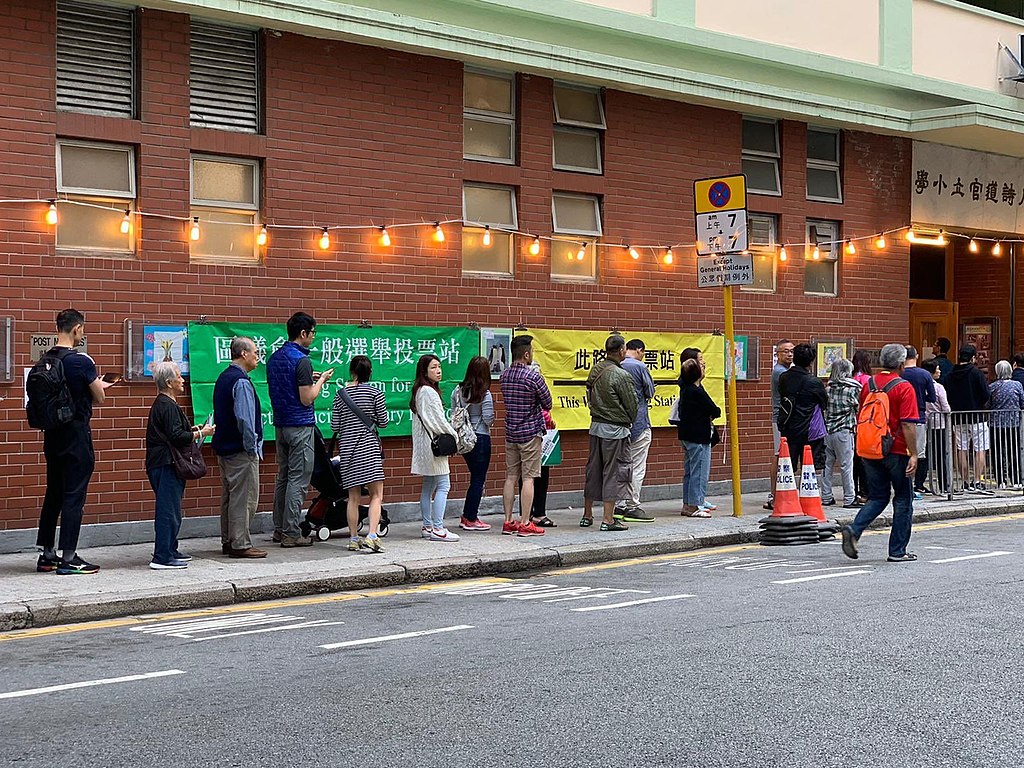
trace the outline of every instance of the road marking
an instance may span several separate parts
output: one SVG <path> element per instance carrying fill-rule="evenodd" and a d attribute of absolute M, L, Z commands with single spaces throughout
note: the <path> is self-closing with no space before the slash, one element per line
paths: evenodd
<path fill-rule="evenodd" d="M 475 628 L 473 625 L 457 625 L 438 629 L 417 631 L 392 635 L 375 637 L 322 645 L 318 646 L 323 649 L 333 649 L 358 646 L 383 642 L 457 631 Z"/>
<path fill-rule="evenodd" d="M 772 581 L 771 584 L 791 584 L 826 579 L 850 576 L 865 575 L 871 572 L 868 570 L 854 570 L 841 572 L 824 574 L 784 580 Z"/>
<path fill-rule="evenodd" d="M 4 693 L 0 693 L 0 699 L 11 699 L 47 693 L 128 682 L 185 674 L 183 670 L 167 670 L 157 672 L 80 682 Z"/>
<path fill-rule="evenodd" d="M 599 605 L 570 609 L 572 612 L 584 612 L 613 609 L 645 604 L 695 597 L 695 595 L 689 594 L 674 595 L 643 599 L 620 603 Z"/>
<path fill-rule="evenodd" d="M 310 621 L 289 625 L 282 625 L 257 629 L 234 632 L 196 638 L 191 641 L 195 642 L 200 642 L 217 639 L 264 633 L 302 629 L 314 627 L 319 627 L 343 625 L 343 621 L 311 620 Z"/>
<path fill-rule="evenodd" d="M 993 552 L 955 557 L 928 561 L 931 563 L 936 564 L 940 564 L 987 558 L 1013 554 L 1012 552 L 1006 551 L 993 551 Z"/>
<path fill-rule="evenodd" d="M 862 566 L 836 566 L 799 570 L 787 571 L 787 573 L 794 574 L 799 574 L 823 572 L 836 571 L 846 571 L 854 569 L 864 569 L 871 570 L 873 566 L 866 565 Z"/>

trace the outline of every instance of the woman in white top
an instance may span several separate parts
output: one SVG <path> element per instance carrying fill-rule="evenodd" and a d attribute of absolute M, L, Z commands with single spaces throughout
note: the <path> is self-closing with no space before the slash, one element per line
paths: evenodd
<path fill-rule="evenodd" d="M 412 473 L 424 477 L 420 499 L 422 519 L 422 536 L 432 541 L 457 541 L 460 536 L 447 530 L 443 521 L 450 485 L 448 456 L 434 456 L 431 447 L 432 438 L 444 432 L 456 437 L 455 430 L 447 420 L 439 388 L 442 372 L 439 358 L 428 353 L 418 360 L 410 407 L 413 413 L 412 426 Z"/>

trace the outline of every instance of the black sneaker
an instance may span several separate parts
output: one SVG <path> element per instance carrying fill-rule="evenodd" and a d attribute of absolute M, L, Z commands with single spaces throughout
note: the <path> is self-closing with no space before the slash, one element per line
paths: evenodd
<path fill-rule="evenodd" d="M 57 575 L 90 575 L 99 572 L 99 566 L 84 561 L 77 553 L 71 560 L 67 560 L 61 559 L 56 568 Z"/>
<path fill-rule="evenodd" d="M 54 572 L 58 567 L 61 560 L 54 553 L 54 556 L 48 556 L 44 553 L 41 553 L 37 560 L 36 568 L 37 572 Z"/>
<path fill-rule="evenodd" d="M 888 562 L 915 562 L 918 558 L 915 554 L 909 553 L 905 553 L 900 556 L 894 556 L 890 555 L 887 559 Z"/>
<path fill-rule="evenodd" d="M 192 555 L 179 552 L 178 550 L 173 553 L 173 559 L 188 562 L 192 561 L 193 557 Z"/>
<path fill-rule="evenodd" d="M 842 551 L 849 559 L 858 559 L 857 540 L 853 535 L 848 526 L 844 526 L 841 530 L 842 542 Z"/>

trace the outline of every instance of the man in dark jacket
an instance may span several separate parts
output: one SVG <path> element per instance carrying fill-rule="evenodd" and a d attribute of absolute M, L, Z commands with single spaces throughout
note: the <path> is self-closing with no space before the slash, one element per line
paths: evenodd
<path fill-rule="evenodd" d="M 778 425 L 781 436 L 786 438 L 795 473 L 799 478 L 805 445 L 811 445 L 815 468 L 821 477 L 825 464 L 825 451 L 824 442 L 825 434 L 824 415 L 829 400 L 823 383 L 810 372 L 816 356 L 814 347 L 808 344 L 798 344 L 793 351 L 793 366 L 779 378 L 780 405 L 778 419 Z"/>
<path fill-rule="evenodd" d="M 935 342 L 932 348 L 933 354 L 933 358 L 940 372 L 939 382 L 945 385 L 948 376 L 954 367 L 952 362 L 948 359 L 948 354 L 951 348 L 951 343 L 949 339 L 945 337 L 939 337 Z"/>
<path fill-rule="evenodd" d="M 990 393 L 985 375 L 974 364 L 977 351 L 974 345 L 964 345 L 959 351 L 957 364 L 948 375 L 945 386 L 952 415 L 952 421 L 960 471 L 964 482 L 964 490 L 970 493 L 990 494 L 984 481 L 986 452 L 989 448 L 989 434 L 986 415 L 980 412 L 987 408 L 990 398 Z M 969 453 L 972 443 L 975 455 L 975 473 L 972 481 L 969 466 Z"/>
<path fill-rule="evenodd" d="M 1013 356 L 1012 361 L 1012 380 L 1020 382 L 1024 386 L 1024 353 L 1018 353 Z"/>

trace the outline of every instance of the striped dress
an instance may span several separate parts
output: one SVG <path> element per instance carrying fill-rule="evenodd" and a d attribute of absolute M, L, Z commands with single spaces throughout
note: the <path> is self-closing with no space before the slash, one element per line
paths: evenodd
<path fill-rule="evenodd" d="M 338 454 L 341 460 L 342 485 L 346 489 L 384 480 L 383 455 L 380 439 L 375 430 L 371 430 L 348 408 L 339 391 L 333 402 L 331 427 L 338 437 Z M 364 383 L 345 387 L 346 391 L 357 406 L 372 419 L 378 429 L 386 427 L 390 420 L 383 392 L 375 386 Z"/>

